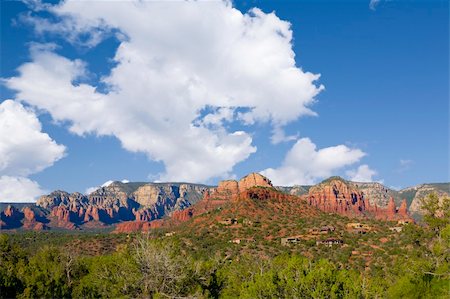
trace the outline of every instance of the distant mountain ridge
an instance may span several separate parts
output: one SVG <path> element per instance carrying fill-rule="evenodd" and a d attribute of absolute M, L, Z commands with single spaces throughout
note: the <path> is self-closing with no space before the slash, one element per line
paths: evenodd
<path fill-rule="evenodd" d="M 252 186 L 263 186 L 271 188 L 275 191 L 302 198 L 321 210 L 345 215 L 353 217 L 359 213 L 368 213 L 374 217 L 383 218 L 397 217 L 398 206 L 405 210 L 409 208 L 410 212 L 417 219 L 421 218 L 420 199 L 434 191 L 440 196 L 448 196 L 450 192 L 450 183 L 423 184 L 397 191 L 376 182 L 367 183 L 351 182 L 339 177 L 331 177 L 314 186 L 281 186 L 273 187 L 270 180 L 258 174 L 251 174 L 238 181 L 229 180 L 220 182 L 217 187 L 200 184 L 176 183 L 114 182 L 107 186 L 99 188 L 87 196 L 78 192 L 70 193 L 58 190 L 40 197 L 36 203 L 0 203 L 1 219 L 0 225 L 2 229 L 14 229 L 18 228 L 37 229 L 80 229 L 103 228 L 123 222 L 133 221 L 148 222 L 170 216 L 177 217 L 181 219 L 189 218 L 190 208 L 200 202 L 204 206 L 203 210 L 208 210 L 208 203 L 214 205 L 219 202 L 203 201 L 213 196 L 226 201 L 237 196 Z M 384 211 L 390 209 L 389 214 Z"/>

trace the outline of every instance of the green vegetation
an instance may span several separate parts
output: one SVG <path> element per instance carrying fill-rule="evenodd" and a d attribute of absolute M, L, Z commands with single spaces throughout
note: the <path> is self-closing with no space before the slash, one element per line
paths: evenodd
<path fill-rule="evenodd" d="M 432 194 L 424 200 L 426 213 L 423 226 L 411 224 L 405 225 L 400 233 L 390 231 L 389 227 L 397 224 L 370 220 L 364 222 L 377 230 L 363 235 L 350 234 L 344 228 L 349 219 L 332 214 L 320 214 L 316 217 L 289 219 L 272 215 L 270 220 L 263 217 L 259 223 L 243 222 L 250 216 L 235 214 L 229 216 L 238 218 L 237 225 L 213 225 L 221 211 L 212 211 L 203 222 L 204 226 L 191 222 L 176 230 L 173 236 L 165 236 L 166 230 L 154 230 L 149 234 L 132 234 L 28 233 L 0 234 L 0 298 L 261 298 L 448 298 L 450 294 L 450 217 L 448 207 L 450 199 L 437 200 Z M 316 244 L 314 239 L 287 246 L 281 246 L 279 235 L 288 235 L 294 232 L 305 234 L 310 228 L 332 224 L 337 230 L 326 235 L 344 240 L 344 244 L 330 247 Z M 229 242 L 236 238 L 240 238 L 239 244 Z"/>

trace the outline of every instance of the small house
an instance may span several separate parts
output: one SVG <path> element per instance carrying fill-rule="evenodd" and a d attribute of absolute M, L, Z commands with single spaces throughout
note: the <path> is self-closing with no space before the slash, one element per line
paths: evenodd
<path fill-rule="evenodd" d="M 325 245 L 329 247 L 332 247 L 334 245 L 341 245 L 343 244 L 343 240 L 334 238 L 327 238 L 329 239 L 321 240 L 316 241 L 316 245 Z"/>
<path fill-rule="evenodd" d="M 281 239 L 281 243 L 283 246 L 287 246 L 287 245 L 299 243 L 302 239 L 301 236 L 293 236 L 289 237 L 286 237 Z"/>
<path fill-rule="evenodd" d="M 402 227 L 396 226 L 398 227 L 390 227 L 389 230 L 393 232 L 397 232 L 398 233 L 402 231 Z"/>
<path fill-rule="evenodd" d="M 229 218 L 221 220 L 218 222 L 223 225 L 230 225 L 237 224 L 238 222 L 236 218 Z"/>

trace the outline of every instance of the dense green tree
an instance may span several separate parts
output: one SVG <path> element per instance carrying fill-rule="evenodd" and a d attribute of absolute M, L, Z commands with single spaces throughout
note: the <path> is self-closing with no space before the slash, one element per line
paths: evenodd
<path fill-rule="evenodd" d="M 113 254 L 84 259 L 82 262 L 86 270 L 87 274 L 82 277 L 74 288 L 73 293 L 73 298 L 134 298 L 141 293 L 139 282 L 141 277 L 138 267 L 133 258 L 125 249 Z"/>
<path fill-rule="evenodd" d="M 19 263 L 16 267 L 18 274 L 25 286 L 24 291 L 18 296 L 21 298 L 67 298 L 71 296 L 71 292 L 70 285 L 66 269 L 67 264 L 59 248 L 46 246 L 37 253 L 37 254 L 30 258 L 27 265 Z"/>
<path fill-rule="evenodd" d="M 436 193 L 432 193 L 425 197 L 421 201 L 421 207 L 424 212 L 424 215 L 423 219 L 428 226 L 438 234 L 443 228 L 450 224 L 450 197 L 439 197 Z"/>
<path fill-rule="evenodd" d="M 24 251 L 16 244 L 12 243 L 8 235 L 4 234 L 0 234 L 0 298 L 12 298 L 14 297 L 23 290 L 23 285 L 21 280 L 17 275 L 17 271 L 20 263 L 21 266 L 25 264 L 26 256 Z"/>

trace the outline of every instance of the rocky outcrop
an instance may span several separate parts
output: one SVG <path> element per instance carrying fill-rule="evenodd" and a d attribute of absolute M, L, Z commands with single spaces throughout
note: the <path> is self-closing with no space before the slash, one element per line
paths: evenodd
<path fill-rule="evenodd" d="M 390 198 L 385 207 L 379 207 L 376 203 L 370 206 L 370 201 L 358 187 L 358 183 L 350 182 L 338 177 L 333 177 L 317 185 L 310 188 L 307 198 L 309 204 L 318 208 L 326 212 L 335 213 L 351 217 L 371 217 L 384 220 L 393 220 L 410 219 L 407 209 L 407 204 L 406 200 L 403 201 L 398 211 L 393 197 Z"/>
<path fill-rule="evenodd" d="M 158 183 L 153 183 L 151 184 L 147 184 L 138 188 L 132 195 L 133 199 L 145 210 L 144 214 L 140 213 L 134 214 L 147 221 L 160 218 L 171 213 L 172 212 L 178 210 L 182 210 L 196 203 L 202 198 L 204 193 L 210 190 L 209 187 L 202 185 L 187 184 L 181 183 L 180 184 L 174 183 L 170 184 Z"/>
<path fill-rule="evenodd" d="M 192 218 L 194 215 L 194 208 L 189 208 L 182 210 L 173 212 L 173 213 L 171 216 L 172 219 L 177 222 L 185 222 Z"/>
<path fill-rule="evenodd" d="M 424 184 L 401 190 L 400 193 L 411 203 L 409 207 L 410 212 L 415 218 L 419 219 L 423 217 L 424 212 L 422 208 L 421 200 L 430 194 L 433 193 L 437 194 L 441 201 L 446 197 L 450 197 L 450 183 L 440 183 L 436 184 Z"/>
<path fill-rule="evenodd" d="M 227 180 L 219 182 L 217 189 L 211 194 L 211 198 L 233 200 L 237 200 L 240 194 L 253 187 L 261 187 L 274 188 L 270 180 L 264 176 L 260 174 L 256 173 L 252 173 L 242 178 L 239 182 L 234 180 Z"/>
<path fill-rule="evenodd" d="M 24 207 L 20 210 L 12 205 L 8 205 L 0 215 L 1 216 L 0 229 L 18 229 L 35 230 L 39 230 L 48 229 L 48 227 L 42 221 L 46 219 L 42 219 L 41 215 L 37 215 L 35 211 L 31 208 L 27 206 Z"/>
<path fill-rule="evenodd" d="M 155 220 L 151 222 L 141 221 L 130 221 L 124 222 L 117 224 L 115 230 L 112 232 L 117 233 L 128 233 L 142 231 L 144 232 L 153 229 L 158 228 L 162 226 L 162 220 Z"/>
<path fill-rule="evenodd" d="M 87 204 L 88 202 L 88 198 L 82 194 L 77 192 L 70 194 L 67 192 L 58 190 L 46 195 L 42 196 L 37 200 L 36 205 L 45 209 L 50 210 L 55 207 L 61 206 L 65 206 L 69 208 L 78 208 Z"/>
<path fill-rule="evenodd" d="M 26 207 L 22 209 L 22 213 L 24 214 L 23 224 L 23 228 L 29 230 L 35 230 L 37 231 L 49 229 L 48 228 L 43 222 L 38 221 L 36 213 L 30 208 Z"/>
<path fill-rule="evenodd" d="M 237 201 L 245 207 L 246 200 L 250 199 L 255 201 L 272 199 L 285 200 L 284 196 L 301 196 L 308 204 L 326 212 L 339 214 L 351 217 L 373 217 L 385 220 L 409 219 L 408 205 L 412 202 L 410 209 L 413 213 L 421 213 L 420 199 L 433 191 L 442 196 L 448 196 L 449 184 L 426 184 L 398 191 L 391 190 L 378 183 L 357 183 L 349 182 L 338 177 L 333 177 L 315 186 L 273 187 L 269 179 L 257 173 L 252 173 L 239 180 L 228 180 L 220 182 L 216 188 L 203 185 L 183 183 L 128 183 L 114 182 L 108 186 L 100 188 L 88 195 L 75 192 L 55 191 L 40 198 L 35 205 L 30 205 L 26 208 L 17 209 L 12 206 L 2 205 L 0 224 L 2 229 L 42 229 L 56 227 L 70 229 L 98 228 L 123 223 L 135 222 L 152 223 L 140 226 L 148 228 L 160 225 L 169 219 L 173 223 L 185 222 L 194 217 Z M 132 226 L 137 224 L 127 224 Z"/>
<path fill-rule="evenodd" d="M 234 180 L 225 180 L 220 182 L 219 183 L 216 191 L 214 194 L 215 196 L 225 198 L 231 198 L 235 197 L 239 194 L 239 190 L 240 190 L 238 182 Z"/>
<path fill-rule="evenodd" d="M 11 205 L 8 205 L 5 209 L 0 215 L 0 218 L 3 223 L 1 228 L 4 229 L 12 229 L 19 228 L 22 224 L 21 222 L 24 217 L 23 213 L 21 213 L 18 209 Z"/>
<path fill-rule="evenodd" d="M 340 178 L 330 178 L 330 179 L 310 188 L 307 198 L 309 204 L 318 208 L 326 212 L 336 213 L 349 216 L 356 216 L 369 209 L 369 205 L 365 198 L 363 193 L 350 183 Z"/>
<path fill-rule="evenodd" d="M 296 197 L 288 194 L 283 193 L 275 189 L 271 188 L 252 188 L 254 187 L 247 189 L 240 194 L 241 198 L 244 199 L 254 200 L 258 201 L 271 200 L 283 201 L 284 200 L 289 200 Z"/>
<path fill-rule="evenodd" d="M 36 206 L 47 212 L 47 216 L 50 227 L 54 227 L 70 229 L 97 228 L 116 223 L 135 220 L 148 222 L 165 216 L 175 211 L 182 210 L 201 200 L 205 192 L 209 192 L 212 188 L 204 185 L 183 183 L 128 183 L 114 182 L 107 186 L 99 188 L 87 196 L 77 192 L 71 193 L 63 191 L 55 191 L 38 199 Z M 33 227 L 32 221 L 22 220 L 23 216 L 14 226 L 26 228 Z M 15 212 L 6 208 L 5 213 L 9 215 Z M 10 224 L 13 217 L 5 216 Z M 9 227 L 4 220 L 3 228 Z M 28 225 L 22 225 L 27 221 Z M 30 211 L 26 212 L 31 216 Z"/>
<path fill-rule="evenodd" d="M 71 221 L 71 212 L 67 207 L 63 206 L 56 206 L 51 210 L 50 215 L 50 222 L 51 226 L 61 228 L 72 230 L 77 229 L 77 227 L 75 223 Z"/>
<path fill-rule="evenodd" d="M 244 192 L 249 189 L 253 187 L 266 187 L 273 188 L 273 186 L 270 180 L 264 176 L 260 174 L 256 173 L 251 173 L 240 180 L 238 184 L 239 188 L 239 192 Z"/>
<path fill-rule="evenodd" d="M 355 182 L 354 185 L 361 191 L 372 206 L 376 205 L 379 207 L 386 207 L 390 199 L 393 198 L 396 204 L 400 203 L 402 199 L 398 191 L 392 189 L 387 187 L 380 183 L 376 182 L 366 182 L 362 183 L 358 182 Z"/>
<path fill-rule="evenodd" d="M 397 212 L 397 214 L 401 217 L 406 217 L 410 216 L 408 214 L 407 202 L 406 199 L 403 199 L 403 200 Z"/>

